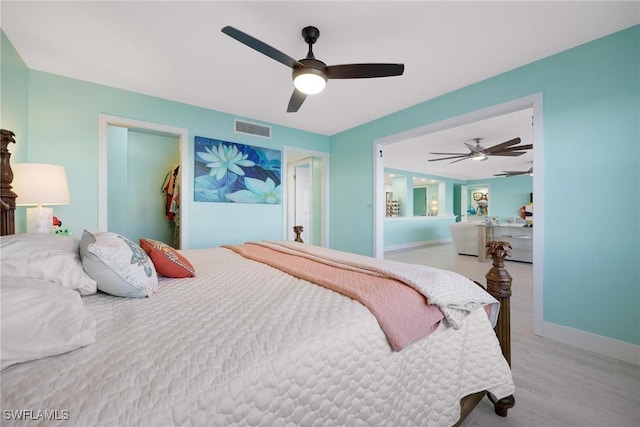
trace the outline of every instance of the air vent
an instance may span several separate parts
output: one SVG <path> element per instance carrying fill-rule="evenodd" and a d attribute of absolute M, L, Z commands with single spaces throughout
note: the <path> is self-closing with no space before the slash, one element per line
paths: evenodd
<path fill-rule="evenodd" d="M 260 125 L 253 123 L 235 120 L 235 133 L 241 133 L 248 134 L 265 138 L 271 138 L 271 127 Z"/>

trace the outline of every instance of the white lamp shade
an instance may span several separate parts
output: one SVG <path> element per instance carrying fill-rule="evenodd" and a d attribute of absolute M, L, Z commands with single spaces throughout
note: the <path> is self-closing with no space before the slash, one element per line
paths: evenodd
<path fill-rule="evenodd" d="M 17 194 L 16 205 L 21 206 L 48 205 L 62 205 L 70 203 L 70 197 L 66 175 L 64 167 L 59 165 L 34 163 L 20 163 L 12 166 L 13 173 L 14 177 L 12 190 Z"/>
<path fill-rule="evenodd" d="M 325 88 L 326 84 L 326 79 L 320 75 L 311 73 L 298 74 L 294 79 L 294 84 L 297 89 L 302 92 L 308 95 L 316 94 L 320 92 Z"/>

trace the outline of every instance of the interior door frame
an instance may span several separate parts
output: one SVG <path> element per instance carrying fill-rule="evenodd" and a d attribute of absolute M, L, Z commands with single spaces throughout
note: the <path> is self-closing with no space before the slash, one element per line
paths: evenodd
<path fill-rule="evenodd" d="M 108 134 L 108 126 L 115 126 L 130 129 L 141 129 L 163 133 L 176 137 L 179 145 L 181 190 L 180 195 L 180 215 L 182 219 L 188 219 L 189 204 L 184 202 L 183 194 L 192 194 L 191 183 L 188 178 L 191 174 L 191 168 L 188 160 L 188 133 L 187 129 L 160 124 L 104 114 L 99 114 L 98 119 L 98 229 L 104 231 L 108 229 Z M 188 236 L 189 220 L 181 220 L 180 225 L 180 235 L 181 249 L 189 248 Z"/>
<path fill-rule="evenodd" d="M 316 157 L 320 159 L 321 163 L 321 173 L 320 184 L 321 188 L 320 201 L 320 246 L 325 247 L 329 247 L 330 243 L 329 239 L 330 233 L 330 222 L 329 215 L 330 209 L 329 196 L 330 158 L 329 153 L 312 150 L 303 149 L 296 147 L 284 146 L 283 149 L 283 175 L 288 177 L 284 180 L 283 197 L 282 201 L 283 211 L 282 231 L 283 239 L 287 239 L 288 233 L 288 226 L 289 200 L 288 196 L 289 190 L 288 174 L 284 172 L 288 170 L 288 166 L 290 162 L 294 163 L 298 160 L 309 157 Z"/>
<path fill-rule="evenodd" d="M 543 301 L 544 287 L 544 260 L 543 256 L 544 240 L 544 183 L 543 179 L 544 163 L 543 110 L 543 96 L 542 91 L 534 94 L 440 121 L 378 139 L 373 141 L 374 198 L 375 205 L 373 238 L 374 256 L 380 258 L 384 257 L 384 219 L 385 215 L 384 196 L 384 172 L 383 149 L 384 145 L 451 128 L 529 108 L 533 110 L 532 137 L 534 149 L 533 154 L 535 168 L 542 173 L 535 173 L 533 177 L 533 201 L 535 208 L 535 226 L 533 230 L 533 331 L 535 335 L 544 336 Z"/>
<path fill-rule="evenodd" d="M 288 199 L 289 203 L 287 203 L 288 208 L 287 231 L 287 239 L 290 239 L 293 235 L 292 227 L 299 224 L 294 224 L 295 222 L 298 201 L 296 196 L 297 190 L 297 173 L 296 168 L 304 165 L 308 165 L 310 170 L 310 185 L 312 193 L 313 189 L 312 158 L 308 157 L 297 161 L 289 163 L 287 166 L 287 172 L 288 182 L 292 184 L 288 188 Z M 308 239 L 307 237 L 308 243 L 312 243 L 313 231 L 313 224 L 314 214 L 312 206 L 310 209 L 310 222 L 308 229 L 304 228 L 305 236 L 312 236 Z M 309 203 L 311 203 L 313 198 L 311 198 Z"/>

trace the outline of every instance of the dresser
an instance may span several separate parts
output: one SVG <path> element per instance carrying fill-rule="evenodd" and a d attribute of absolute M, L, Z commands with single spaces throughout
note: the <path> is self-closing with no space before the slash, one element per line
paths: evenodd
<path fill-rule="evenodd" d="M 496 225 L 494 226 L 484 226 L 488 229 L 490 240 L 509 242 L 511 246 L 511 256 L 504 259 L 506 260 L 517 261 L 533 263 L 533 228 L 520 225 Z"/>

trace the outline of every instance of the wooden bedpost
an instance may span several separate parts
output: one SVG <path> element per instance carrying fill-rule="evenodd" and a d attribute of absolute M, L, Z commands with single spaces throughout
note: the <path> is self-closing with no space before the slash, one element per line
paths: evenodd
<path fill-rule="evenodd" d="M 510 325 L 510 303 L 512 279 L 509 273 L 504 267 L 504 258 L 510 254 L 511 246 L 506 242 L 491 241 L 487 243 L 487 253 L 493 258 L 493 266 L 486 275 L 487 283 L 487 291 L 500 302 L 500 310 L 495 329 L 499 341 L 501 345 L 503 354 L 510 366 L 511 364 Z"/>
<path fill-rule="evenodd" d="M 1 129 L 0 132 L 0 212 L 0 235 L 7 235 L 14 234 L 15 230 L 14 215 L 16 204 L 16 194 L 12 190 L 13 173 L 10 164 L 10 158 L 11 154 L 7 148 L 9 143 L 15 143 L 15 135 L 11 130 Z"/>
<path fill-rule="evenodd" d="M 510 254 L 511 247 L 508 242 L 491 241 L 487 243 L 487 254 L 491 256 L 493 260 L 493 266 L 486 275 L 487 283 L 487 291 L 500 302 L 500 310 L 495 328 L 495 331 L 501 346 L 503 355 L 511 367 L 511 346 L 510 323 L 510 303 L 512 279 L 508 272 L 504 267 L 504 258 Z M 489 398 L 494 404 L 495 413 L 503 417 L 507 416 L 507 411 L 515 405 L 515 400 L 512 395 L 496 401 L 489 393 Z"/>
<path fill-rule="evenodd" d="M 293 227 L 293 230 L 295 234 L 295 241 L 298 242 L 303 243 L 303 241 L 301 237 L 301 233 L 305 230 L 303 230 L 303 226 L 297 225 Z"/>

